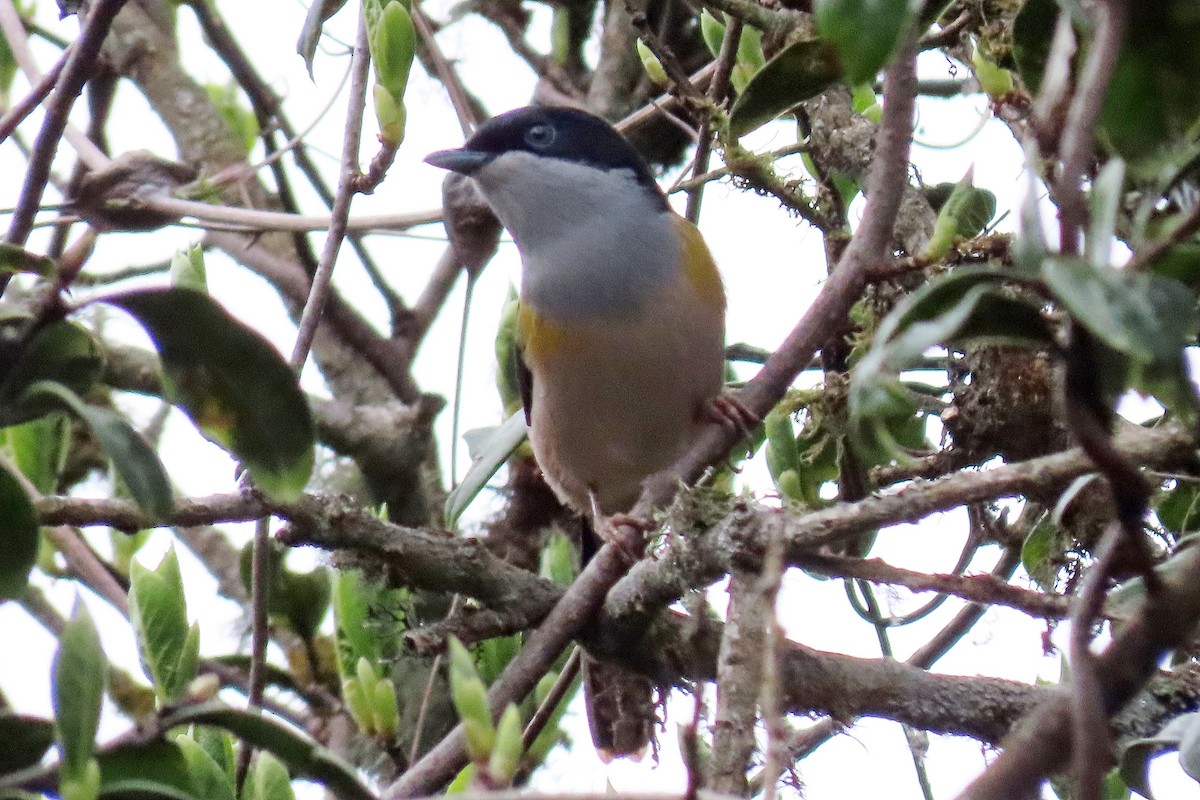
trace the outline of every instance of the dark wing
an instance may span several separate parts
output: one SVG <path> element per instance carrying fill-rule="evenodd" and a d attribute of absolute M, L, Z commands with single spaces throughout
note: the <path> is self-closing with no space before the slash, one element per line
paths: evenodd
<path fill-rule="evenodd" d="M 526 425 L 531 425 L 531 420 L 533 397 L 532 389 L 533 385 L 533 376 L 523 357 L 523 349 L 519 343 L 514 343 L 514 361 L 517 383 L 525 414 Z"/>

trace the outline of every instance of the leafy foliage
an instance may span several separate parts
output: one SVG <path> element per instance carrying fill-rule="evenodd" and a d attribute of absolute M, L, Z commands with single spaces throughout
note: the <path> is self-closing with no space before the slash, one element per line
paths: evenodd
<path fill-rule="evenodd" d="M 130 577 L 130 618 L 136 636 L 143 669 L 152 682 L 161 703 L 181 697 L 196 674 L 199 648 L 200 628 L 194 624 L 189 625 L 178 560 L 173 550 L 168 552 L 155 571 L 134 562 Z"/>
<path fill-rule="evenodd" d="M 60 636 L 59 649 L 52 666 L 53 696 L 58 744 L 62 759 L 62 782 L 72 784 L 72 793 L 81 798 L 96 796 L 96 765 L 92 758 L 99 723 L 105 676 L 106 663 L 98 632 L 84 605 L 77 601 L 74 613 Z"/>
<path fill-rule="evenodd" d="M 22 594 L 37 557 L 39 537 L 38 518 L 30 500 L 19 480 L 6 465 L 0 464 L 0 505 L 5 513 L 0 516 L 0 533 L 6 545 L 0 549 L 0 599 L 10 599 L 18 597 Z"/>
<path fill-rule="evenodd" d="M 313 466 L 314 427 L 307 402 L 292 371 L 266 340 L 230 316 L 205 294 L 185 288 L 136 290 L 103 298 L 105 302 L 129 312 L 144 326 L 158 348 L 170 394 L 206 436 L 227 449 L 244 462 L 259 488 L 282 500 L 294 499 L 305 487 Z"/>
<path fill-rule="evenodd" d="M 795 42 L 771 58 L 749 81 L 730 110 L 729 124 L 731 132 L 737 137 L 754 130 L 830 86 L 839 76 L 837 59 L 833 48 L 824 40 L 810 39 Z"/>

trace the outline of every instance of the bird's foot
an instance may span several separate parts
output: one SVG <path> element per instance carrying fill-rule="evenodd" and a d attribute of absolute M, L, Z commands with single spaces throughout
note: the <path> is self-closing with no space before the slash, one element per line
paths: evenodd
<path fill-rule="evenodd" d="M 641 560 L 645 552 L 645 536 L 657 527 L 652 521 L 623 513 L 619 513 L 605 517 L 595 517 L 594 526 L 598 537 L 604 542 L 613 544 L 628 564 L 632 565 Z"/>
<path fill-rule="evenodd" d="M 657 527 L 653 521 L 624 513 L 605 515 L 600 509 L 598 499 L 594 491 L 589 491 L 593 531 L 602 542 L 613 545 L 629 565 L 636 563 L 642 558 L 645 548 L 645 536 Z"/>
<path fill-rule="evenodd" d="M 756 414 L 744 405 L 736 395 L 728 391 L 723 391 L 705 405 L 702 412 L 704 417 L 710 421 L 736 431 L 745 439 L 751 439 L 753 431 L 762 421 Z"/>

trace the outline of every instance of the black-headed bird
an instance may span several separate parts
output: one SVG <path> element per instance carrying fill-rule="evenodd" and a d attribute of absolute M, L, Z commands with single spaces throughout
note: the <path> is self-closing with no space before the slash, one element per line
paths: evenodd
<path fill-rule="evenodd" d="M 725 294 L 719 272 L 698 229 L 672 210 L 644 160 L 610 124 L 589 113 L 568 108 L 530 107 L 508 112 L 487 122 L 460 148 L 436 152 L 425 158 L 428 163 L 472 177 L 516 244 L 523 264 L 517 337 L 519 380 L 532 449 L 547 482 L 566 505 L 587 518 L 602 536 L 607 517 L 631 511 L 646 478 L 672 465 L 711 414 L 723 384 Z M 651 738 L 653 713 L 623 717 L 622 708 L 633 700 L 607 684 L 614 670 L 590 659 L 585 661 L 585 690 L 593 738 L 603 759 L 641 754 Z M 640 693 L 645 700 L 651 688 L 643 678 Z"/>

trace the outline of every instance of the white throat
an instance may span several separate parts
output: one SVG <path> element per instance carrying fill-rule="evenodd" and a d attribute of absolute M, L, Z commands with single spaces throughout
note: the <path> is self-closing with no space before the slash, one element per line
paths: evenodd
<path fill-rule="evenodd" d="M 603 170 L 563 160 L 540 157 L 516 150 L 499 156 L 473 175 L 496 214 L 515 239 L 523 261 L 522 297 L 539 315 L 562 319 L 596 316 L 624 316 L 634 314 L 649 301 L 654 289 L 676 276 L 681 248 L 669 213 L 662 208 L 661 201 L 637 181 L 632 170 Z"/>

